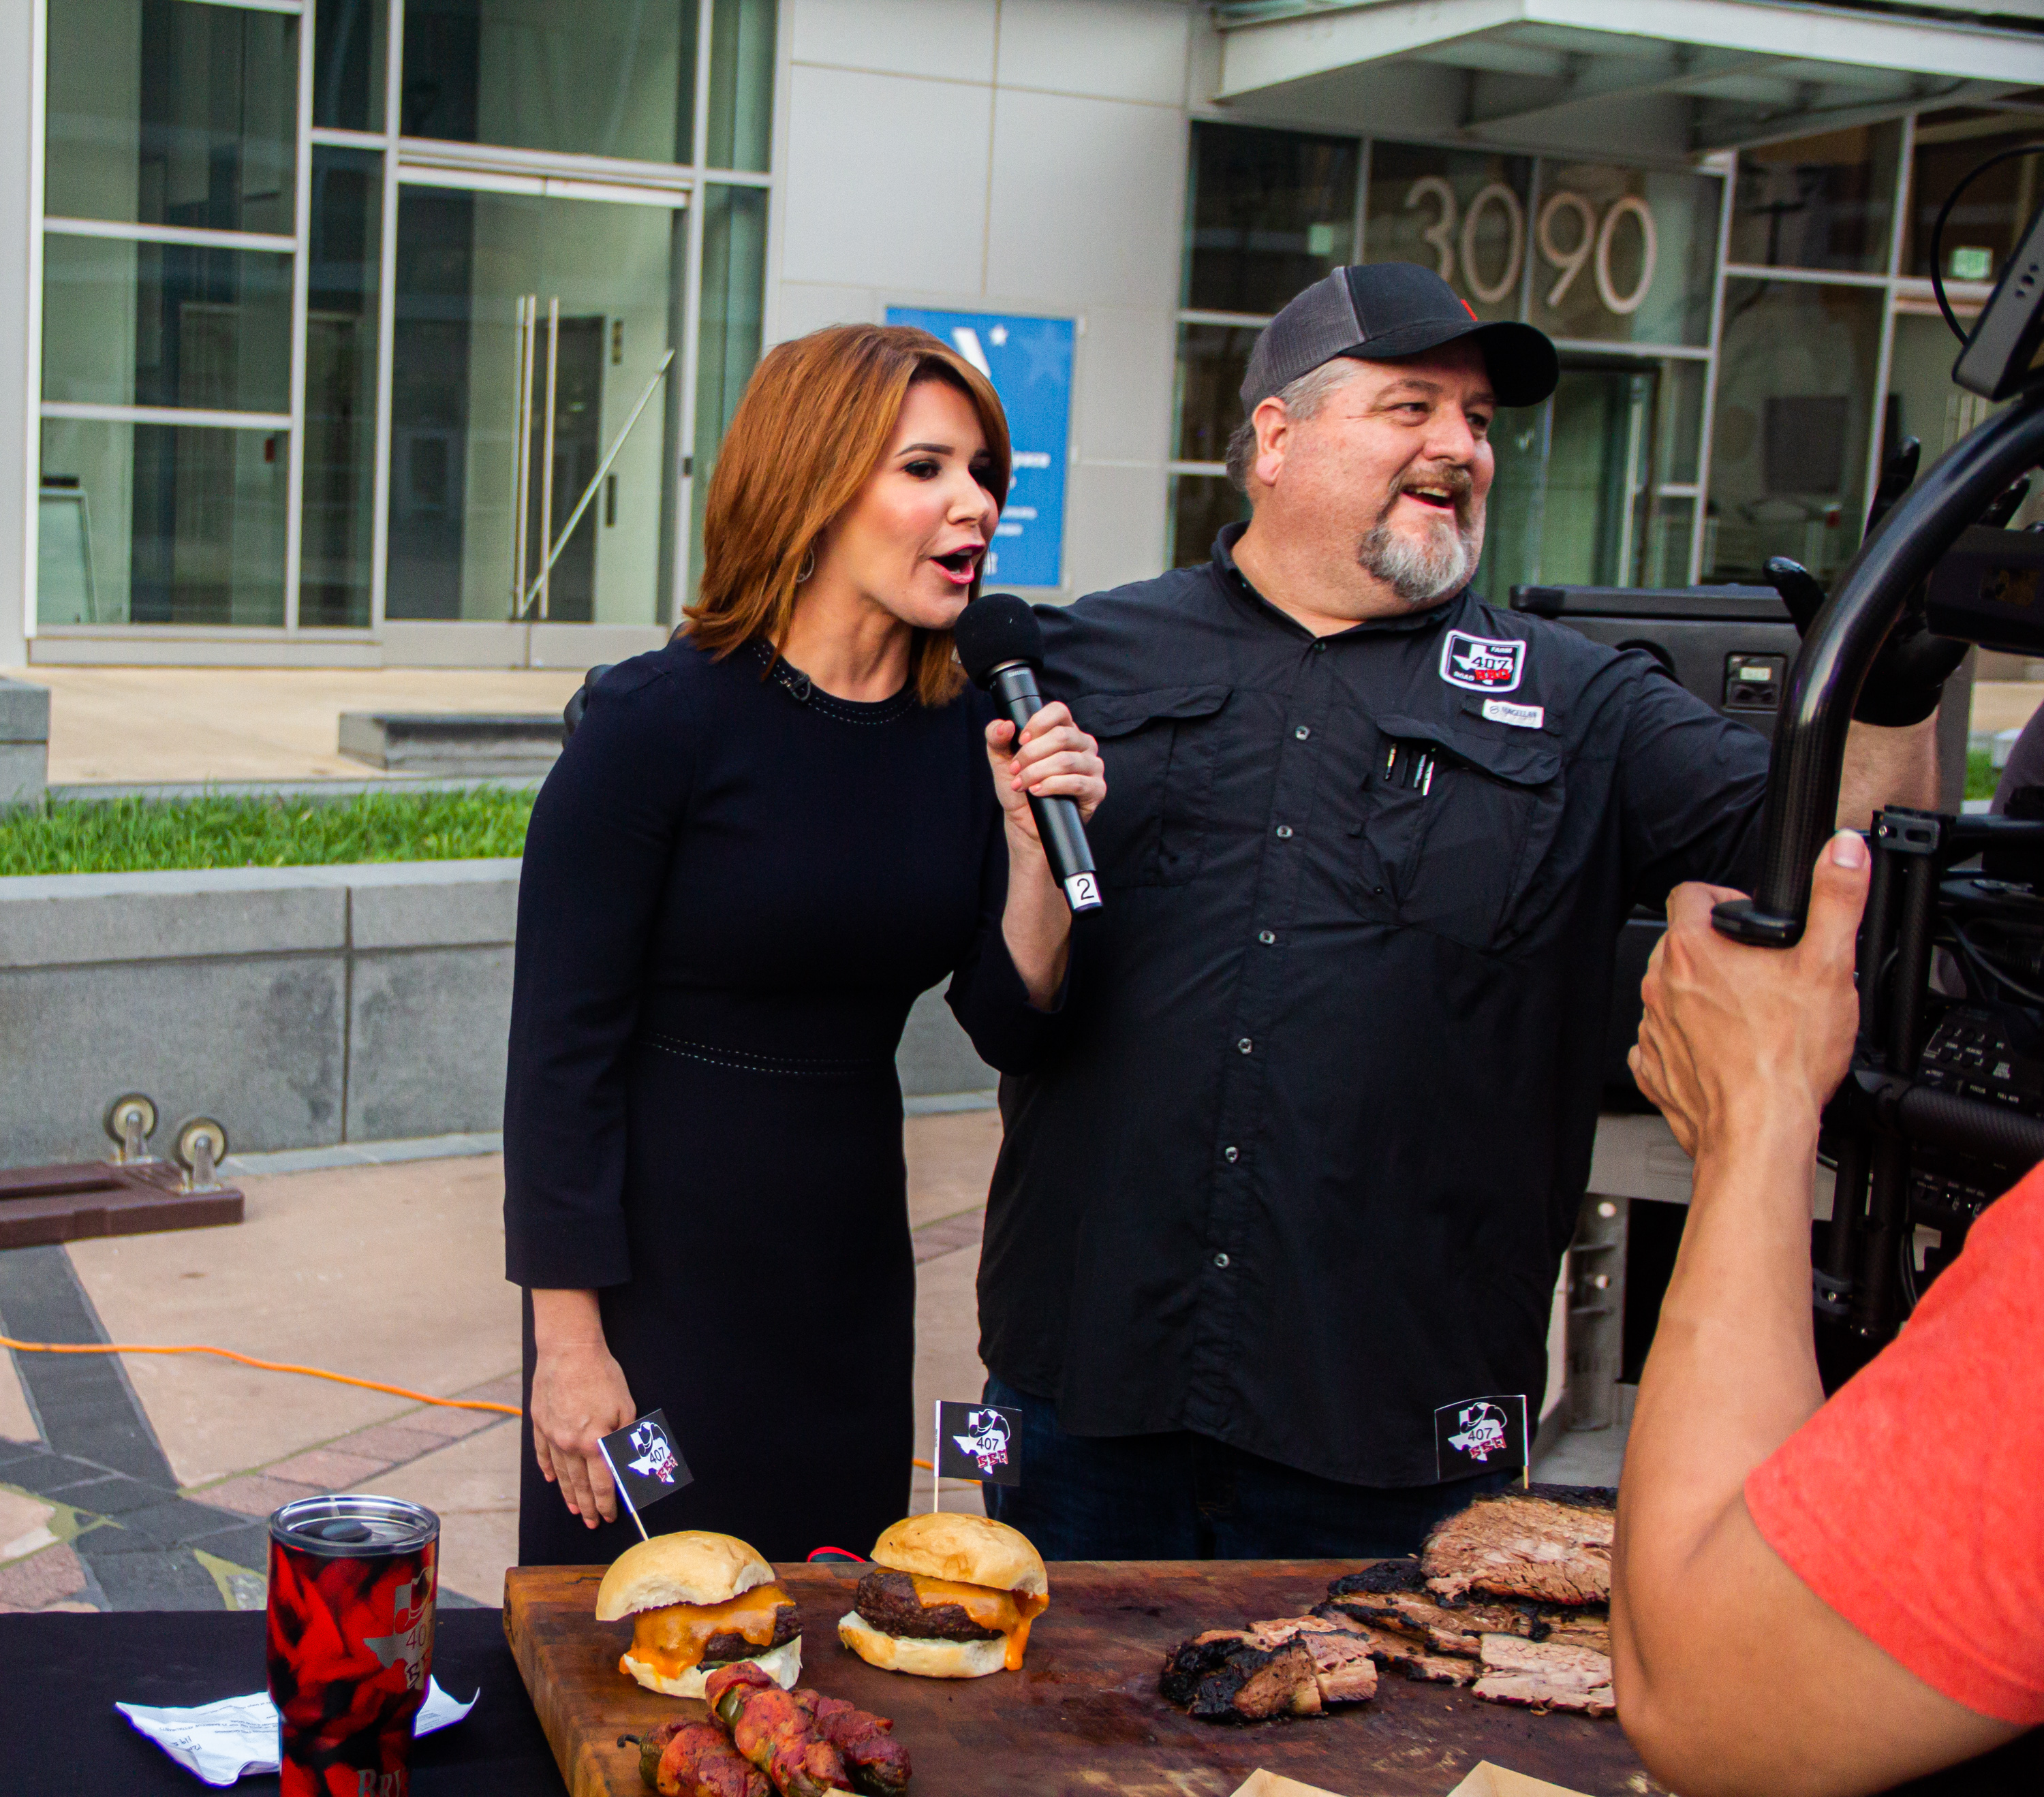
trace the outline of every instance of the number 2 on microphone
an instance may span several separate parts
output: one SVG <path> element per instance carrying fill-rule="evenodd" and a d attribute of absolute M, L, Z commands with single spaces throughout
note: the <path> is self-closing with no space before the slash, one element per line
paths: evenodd
<path fill-rule="evenodd" d="M 1070 906 L 1074 912 L 1087 909 L 1100 908 L 1102 903 L 1096 874 L 1091 871 L 1082 871 L 1071 875 L 1063 883 Z"/>

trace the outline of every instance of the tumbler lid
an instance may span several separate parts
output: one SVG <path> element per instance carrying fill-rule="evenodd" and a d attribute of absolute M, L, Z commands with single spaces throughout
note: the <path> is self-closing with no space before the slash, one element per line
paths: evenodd
<path fill-rule="evenodd" d="M 438 1539 L 440 1520 L 432 1511 L 405 1500 L 373 1495 L 332 1494 L 298 1499 L 276 1510 L 268 1519 L 271 1539 L 294 1549 L 338 1557 L 368 1557 L 413 1549 Z"/>

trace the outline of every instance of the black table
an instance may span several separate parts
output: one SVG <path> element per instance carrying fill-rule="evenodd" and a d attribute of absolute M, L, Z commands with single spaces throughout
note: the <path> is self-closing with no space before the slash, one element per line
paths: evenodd
<path fill-rule="evenodd" d="M 122 1797 L 197 1797 L 213 1788 L 179 1765 L 112 1707 L 116 1700 L 157 1707 L 190 1707 L 263 1689 L 264 1618 L 259 1613 L 142 1612 L 0 1615 L 0 1786 L 13 1797 L 75 1797 L 83 1791 Z M 503 1634 L 500 1610 L 442 1610 L 437 1618 L 433 1674 L 448 1694 L 464 1701 L 481 1686 L 481 1699 L 466 1720 L 421 1740 L 414 1748 L 413 1787 L 417 1797 L 563 1797 L 564 1787 Z M 276 1793 L 275 1774 L 246 1776 L 229 1789 L 238 1793 Z"/>

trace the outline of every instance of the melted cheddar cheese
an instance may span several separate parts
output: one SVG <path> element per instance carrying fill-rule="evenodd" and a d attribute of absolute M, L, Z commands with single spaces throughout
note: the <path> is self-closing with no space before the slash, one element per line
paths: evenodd
<path fill-rule="evenodd" d="M 1047 1607 L 1048 1595 L 1032 1595 L 913 1574 L 910 1575 L 920 1603 L 926 1608 L 950 1604 L 960 1607 L 976 1626 L 997 1631 L 1005 1638 L 1005 1667 L 1009 1672 L 1021 1669 L 1031 1624 Z"/>
<path fill-rule="evenodd" d="M 720 1634 L 736 1634 L 763 1650 L 772 1645 L 777 1607 L 792 1601 L 778 1585 L 770 1582 L 720 1603 L 709 1605 L 678 1604 L 638 1613 L 628 1655 L 666 1679 L 676 1679 L 701 1662 L 709 1639 Z"/>

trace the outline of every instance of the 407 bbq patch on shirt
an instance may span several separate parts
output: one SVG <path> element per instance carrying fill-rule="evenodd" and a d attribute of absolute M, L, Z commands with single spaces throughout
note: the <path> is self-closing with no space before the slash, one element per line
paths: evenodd
<path fill-rule="evenodd" d="M 1048 651 L 1043 683 L 1101 743 L 1108 795 L 1089 826 L 1106 904 L 1076 924 L 1070 993 L 1032 1068 L 1003 1082 L 1006 1136 L 992 1188 L 979 1289 L 986 1364 L 1082 1434 L 1192 1429 L 1322 1476 L 1385 1487 L 1435 1480 L 1435 1411 L 1489 1394 L 1525 1392 L 1537 1415 L 1551 1293 L 1589 1168 L 1617 929 L 1635 900 L 1658 901 L 1681 879 L 1746 884 L 1754 862 L 1766 744 L 1685 693 L 1642 655 L 1616 654 L 1554 623 L 1493 609 L 1466 592 L 1438 607 L 1317 638 L 1260 597 L 1234 565 L 1231 526 L 1208 564 L 1040 612 Z"/>

